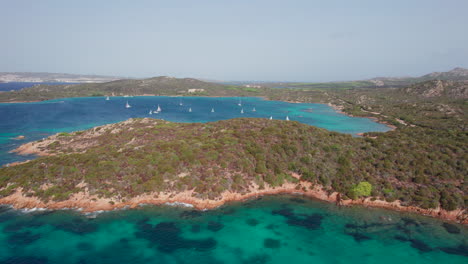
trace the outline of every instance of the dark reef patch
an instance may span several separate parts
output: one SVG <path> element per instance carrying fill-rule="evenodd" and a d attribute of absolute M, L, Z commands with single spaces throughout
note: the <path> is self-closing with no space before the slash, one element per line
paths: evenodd
<path fill-rule="evenodd" d="M 424 242 L 420 240 L 414 239 L 409 239 L 409 240 L 411 243 L 411 247 L 412 247 L 419 250 L 419 251 L 423 253 L 432 251 L 432 248 Z"/>
<path fill-rule="evenodd" d="M 443 223 L 442 225 L 447 232 L 453 234 L 460 234 L 461 230 L 456 226 L 452 224 L 448 223 Z"/>
<path fill-rule="evenodd" d="M 202 212 L 201 212 L 198 210 L 191 210 L 189 211 L 183 211 L 179 216 L 184 219 L 190 219 L 202 216 Z"/>
<path fill-rule="evenodd" d="M 360 243 L 360 242 L 373 239 L 371 237 L 365 234 L 360 232 L 355 231 L 353 232 L 345 232 L 345 234 L 346 234 L 353 237 L 355 241 Z"/>
<path fill-rule="evenodd" d="M 41 238 L 41 234 L 33 234 L 33 233 L 29 231 L 24 231 L 26 232 L 17 232 L 9 236 L 7 242 L 11 245 L 16 246 L 14 247 L 20 246 L 24 246 L 32 243 Z"/>
<path fill-rule="evenodd" d="M 265 254 L 259 254 L 252 256 L 243 261 L 243 263 L 248 264 L 265 264 L 271 261 L 271 257 L 269 255 Z"/>
<path fill-rule="evenodd" d="M 420 240 L 416 239 L 407 238 L 403 236 L 399 235 L 395 235 L 394 238 L 395 239 L 402 242 L 410 242 L 410 246 L 418 250 L 423 253 L 432 251 L 433 249 L 428 245 L 424 242 Z"/>
<path fill-rule="evenodd" d="M 93 249 L 93 247 L 91 243 L 85 242 L 81 242 L 77 244 L 77 249 L 84 251 L 88 251 Z"/>
<path fill-rule="evenodd" d="M 304 214 L 295 214 L 293 210 L 290 208 L 286 207 L 284 208 L 272 211 L 272 215 L 279 215 L 283 216 L 288 219 L 287 220 L 287 224 L 297 226 L 304 227 L 311 230 L 318 229 L 321 227 L 321 222 L 323 218 L 324 217 L 320 214 L 315 213 L 310 215 Z"/>
<path fill-rule="evenodd" d="M 290 198 L 289 200 L 296 203 L 301 203 L 301 204 L 306 202 L 305 200 L 301 198 L 293 197 L 294 198 Z"/>
<path fill-rule="evenodd" d="M 461 244 L 457 247 L 439 247 L 440 250 L 446 253 L 450 254 L 463 256 L 468 257 L 468 246 L 464 244 Z"/>
<path fill-rule="evenodd" d="M 264 246 L 265 248 L 269 248 L 273 249 L 280 248 L 281 246 L 281 245 L 280 241 L 276 239 L 267 238 L 265 239 L 264 240 Z"/>
<path fill-rule="evenodd" d="M 181 229 L 173 222 L 162 222 L 155 226 L 145 223 L 140 223 L 138 226 L 139 230 L 135 234 L 137 238 L 142 238 L 147 240 L 157 245 L 158 250 L 163 252 L 170 253 L 176 250 L 181 249 L 186 249 L 193 248 L 198 251 L 205 251 L 212 250 L 216 247 L 217 243 L 213 238 L 201 239 L 196 240 L 192 239 L 184 239 L 181 235 Z"/>
<path fill-rule="evenodd" d="M 90 222 L 90 220 L 85 220 L 81 218 L 76 218 L 71 221 L 64 221 L 54 225 L 56 228 L 71 233 L 82 235 L 95 232 L 98 230 L 98 226 L 95 224 Z"/>
<path fill-rule="evenodd" d="M 224 228 L 224 225 L 222 223 L 214 221 L 210 221 L 207 226 L 207 229 L 214 232 L 217 232 L 223 228 Z"/>
<path fill-rule="evenodd" d="M 257 226 L 260 222 L 257 220 L 253 218 L 250 218 L 246 220 L 246 223 L 250 226 Z"/>
<path fill-rule="evenodd" d="M 41 221 L 34 220 L 30 219 L 32 220 L 24 221 L 16 221 L 4 227 L 3 231 L 8 233 L 13 232 L 17 232 L 23 229 L 30 228 L 35 228 L 43 226 L 43 223 L 39 222 Z"/>

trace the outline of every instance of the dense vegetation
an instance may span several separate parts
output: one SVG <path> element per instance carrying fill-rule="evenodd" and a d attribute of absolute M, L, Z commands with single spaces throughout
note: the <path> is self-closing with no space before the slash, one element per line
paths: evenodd
<path fill-rule="evenodd" d="M 403 128 L 401 133 L 394 131 L 379 135 L 376 139 L 353 137 L 295 122 L 245 118 L 202 124 L 181 124 L 152 119 L 137 119 L 65 135 L 60 135 L 44 150 L 58 155 L 39 158 L 25 164 L 0 169 L 2 176 L 0 184 L 3 189 L 1 195 L 8 195 L 16 188 L 22 186 L 29 194 L 45 199 L 63 200 L 81 189 L 76 186 L 84 181 L 92 194 L 123 199 L 154 191 L 181 191 L 195 188 L 198 197 L 215 198 L 226 189 L 246 193 L 250 184 L 277 186 L 286 181 L 293 182 L 298 181 L 290 176 L 292 171 L 300 174 L 303 180 L 321 184 L 329 191 L 338 191 L 350 198 L 370 195 L 391 201 L 399 199 L 405 203 L 433 209 L 440 204 L 449 210 L 465 206 L 466 200 L 462 184 L 467 173 L 465 145 L 446 145 L 450 141 L 466 142 L 467 134 L 454 132 L 445 134 L 436 141 L 427 141 L 432 136 L 413 138 Z M 46 184 L 51 188 L 40 188 Z M 86 152 L 81 152 L 86 145 Z"/>

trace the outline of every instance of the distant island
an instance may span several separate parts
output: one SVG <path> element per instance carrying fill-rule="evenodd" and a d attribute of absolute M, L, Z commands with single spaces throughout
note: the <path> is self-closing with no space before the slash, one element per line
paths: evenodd
<path fill-rule="evenodd" d="M 47 73 L 25 72 L 0 72 L 0 83 L 3 82 L 42 82 L 77 83 L 96 83 L 107 82 L 122 79 L 122 77 L 105 76 L 95 75 L 82 75 L 76 74 L 54 73 Z"/>
<path fill-rule="evenodd" d="M 373 118 L 397 128 L 387 133 L 364 133 L 361 138 L 337 133 L 295 122 L 261 119 L 234 119 L 204 124 L 182 124 L 153 119 L 131 119 L 123 122 L 70 133 L 60 133 L 40 141 L 28 143 L 15 150 L 19 153 L 43 156 L 24 163 L 1 168 L 0 202 L 20 208 L 46 207 L 51 208 L 83 208 L 88 211 L 107 210 L 146 203 L 183 202 L 201 209 L 217 207 L 227 201 L 245 199 L 257 195 L 281 193 L 298 193 L 342 204 L 360 204 L 421 213 L 466 224 L 468 220 L 465 180 L 468 168 L 466 152 L 468 148 L 467 117 L 468 82 L 461 80 L 430 80 L 401 87 L 316 89 L 285 89 L 215 84 L 188 78 L 157 77 L 143 80 L 120 80 L 106 83 L 57 86 L 38 86 L 15 92 L 0 93 L 0 102 L 43 100 L 62 97 L 136 95 L 217 96 L 260 96 L 267 99 L 294 102 L 326 103 L 349 115 Z"/>

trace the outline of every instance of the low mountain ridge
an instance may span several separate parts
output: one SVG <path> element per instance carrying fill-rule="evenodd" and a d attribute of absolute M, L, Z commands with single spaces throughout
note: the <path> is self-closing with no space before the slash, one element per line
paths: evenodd
<path fill-rule="evenodd" d="M 99 83 L 122 79 L 122 77 L 111 76 L 95 75 L 72 74 L 62 73 L 55 73 L 33 72 L 0 72 L 0 82 L 59 82 L 82 83 Z"/>
<path fill-rule="evenodd" d="M 419 96 L 424 98 L 445 97 L 453 99 L 468 99 L 468 81 L 460 82 L 444 80 L 432 80 L 415 84 L 414 84 L 402 89 L 403 92 Z"/>
<path fill-rule="evenodd" d="M 11 92 L 0 93 L 0 102 L 31 101 L 39 101 L 59 98 L 72 97 L 111 96 L 122 96 L 126 95 L 133 96 L 145 95 L 168 96 L 202 96 L 253 96 L 257 95 L 262 89 L 249 88 L 240 86 L 228 85 L 206 82 L 191 78 L 178 78 L 163 76 L 139 80 L 129 79 L 115 80 L 110 82 L 67 85 L 38 85 L 17 91 Z"/>

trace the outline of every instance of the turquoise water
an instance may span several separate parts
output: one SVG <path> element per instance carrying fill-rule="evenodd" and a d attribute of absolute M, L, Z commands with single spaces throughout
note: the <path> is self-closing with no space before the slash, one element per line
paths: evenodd
<path fill-rule="evenodd" d="M 23 213 L 3 208 L 0 214 L 0 263 L 383 263 L 468 263 L 467 229 L 461 226 L 444 223 L 431 218 L 376 209 L 364 209 L 359 207 L 339 208 L 331 204 L 302 198 L 298 196 L 278 196 L 227 205 L 215 210 L 201 212 L 190 209 L 165 206 L 146 206 L 139 209 L 105 212 L 94 218 L 69 211 Z"/>
<path fill-rule="evenodd" d="M 274 118 L 284 120 L 287 116 L 293 120 L 339 132 L 353 134 L 371 131 L 389 131 L 388 127 L 366 118 L 351 117 L 338 113 L 329 106 L 321 104 L 297 104 L 275 101 L 268 101 L 257 98 L 242 98 L 242 107 L 238 106 L 240 98 L 182 97 L 150 97 L 113 97 L 107 102 L 102 97 L 82 98 L 69 98 L 33 103 L 0 104 L 0 165 L 16 161 L 31 159 L 31 157 L 19 156 L 7 152 L 26 142 L 43 138 L 58 132 L 67 132 L 86 129 L 99 125 L 113 123 L 136 117 L 149 117 L 163 119 L 176 122 L 208 122 L 240 117 Z M 149 110 L 156 110 L 158 103 L 163 111 L 158 114 L 149 115 Z M 26 136 L 25 140 L 13 140 L 20 135 Z M 127 100 L 132 107 L 126 110 L 125 106 Z M 245 114 L 240 114 L 243 108 Z M 189 108 L 192 108 L 192 112 L 188 112 Z M 213 114 L 210 109 L 214 109 Z"/>

